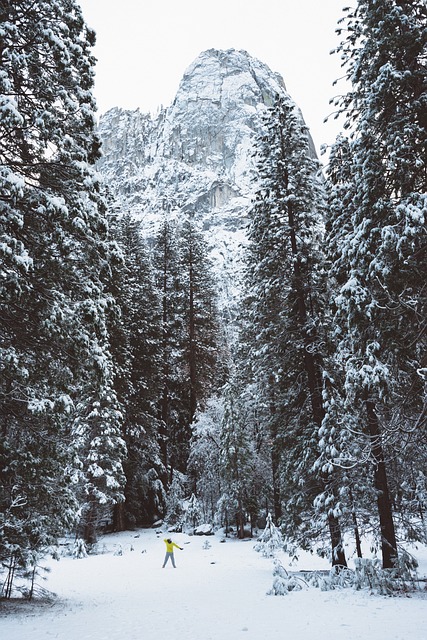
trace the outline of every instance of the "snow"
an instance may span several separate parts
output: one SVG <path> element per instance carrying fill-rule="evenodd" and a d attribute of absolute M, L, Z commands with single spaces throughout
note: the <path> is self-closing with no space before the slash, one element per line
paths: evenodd
<path fill-rule="evenodd" d="M 165 548 L 163 540 L 168 534 L 165 529 L 150 529 L 103 536 L 99 542 L 99 554 L 77 559 L 65 555 L 59 562 L 49 561 L 52 569 L 45 587 L 57 593 L 57 601 L 43 605 L 6 603 L 0 607 L 2 637 L 12 640 L 38 640 L 52 638 L 64 640 L 139 640 L 151 637 L 175 640 L 252 640 L 267 639 L 319 640 L 424 640 L 427 623 L 426 592 L 392 598 L 346 589 L 325 592 L 312 587 L 283 596 L 266 595 L 273 585 L 273 561 L 254 550 L 254 540 L 225 539 L 218 533 L 209 537 L 172 533 L 173 540 L 185 550 L 175 550 L 176 570 L 169 564 L 162 570 Z M 327 561 L 304 553 L 298 563 L 290 568 L 287 556 L 280 557 L 286 569 L 328 569 Z M 419 550 L 420 575 L 427 574 L 427 550 L 421 559 Z"/>
<path fill-rule="evenodd" d="M 236 305 L 241 293 L 240 280 L 243 268 L 243 250 L 247 242 L 248 212 L 255 189 L 254 135 L 261 132 L 260 116 L 279 94 L 287 94 L 283 79 L 264 64 L 244 51 L 211 49 L 201 53 L 186 70 L 172 104 L 156 118 L 138 112 L 122 111 L 116 108 L 101 116 L 99 130 L 103 145 L 103 156 L 97 166 L 109 186 L 118 211 L 129 211 L 134 218 L 142 222 L 142 234 L 151 242 L 166 216 L 169 221 L 182 221 L 189 214 L 203 230 L 218 285 L 218 300 L 220 311 L 234 319 Z"/>

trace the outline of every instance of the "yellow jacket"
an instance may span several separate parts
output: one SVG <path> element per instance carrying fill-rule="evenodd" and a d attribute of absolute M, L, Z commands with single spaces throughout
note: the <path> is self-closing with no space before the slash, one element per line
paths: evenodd
<path fill-rule="evenodd" d="M 178 545 L 171 541 L 170 543 L 168 540 L 169 539 L 164 539 L 164 541 L 166 545 L 166 549 L 167 553 L 173 553 L 173 547 L 175 547 L 179 549 L 182 549 Z"/>

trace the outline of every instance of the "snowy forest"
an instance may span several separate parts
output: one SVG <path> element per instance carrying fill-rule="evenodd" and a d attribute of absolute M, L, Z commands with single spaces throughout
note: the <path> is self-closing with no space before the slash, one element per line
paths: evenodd
<path fill-rule="evenodd" d="M 370 539 L 386 570 L 402 568 L 400 543 L 407 540 L 427 544 L 427 333 L 427 75 L 427 10 L 424 0 L 359 0 L 336 24 L 341 41 L 336 51 L 351 89 L 331 98 L 331 106 L 344 123 L 324 166 L 310 151 L 309 133 L 291 101 L 280 95 L 263 116 L 263 133 L 256 141 L 256 195 L 252 201 L 239 308 L 231 319 L 224 317 L 218 304 L 217 284 L 203 232 L 191 217 L 183 215 L 178 225 L 166 219 L 151 242 L 142 238 L 140 221 L 112 206 L 108 188 L 95 167 L 102 153 L 93 94 L 95 33 L 88 27 L 76 0 L 3 0 L 0 6 L 0 277 L 0 583 L 7 598 L 15 574 L 32 571 L 63 534 L 72 535 L 90 550 L 101 531 L 125 531 L 163 521 L 175 532 L 207 525 L 233 530 L 238 538 L 250 536 L 272 518 L 290 554 L 310 549 L 329 558 L 332 567 L 347 567 L 344 540 L 351 539 L 360 558 L 363 539 Z"/>

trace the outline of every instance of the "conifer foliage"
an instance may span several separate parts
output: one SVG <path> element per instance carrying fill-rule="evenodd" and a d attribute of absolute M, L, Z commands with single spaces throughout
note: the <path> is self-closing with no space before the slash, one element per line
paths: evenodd
<path fill-rule="evenodd" d="M 399 534 L 425 541 L 426 452 L 427 184 L 426 6 L 424 0 L 360 0 L 345 13 L 339 50 L 351 89 L 334 102 L 345 118 L 346 135 L 340 135 L 333 146 L 325 179 L 300 112 L 284 91 L 264 114 L 261 136 L 256 140 L 256 169 L 239 329 L 228 333 L 236 341 L 224 348 L 213 273 L 198 214 L 167 219 L 146 245 L 138 222 L 122 210 L 107 223 L 107 200 L 94 166 L 100 155 L 94 115 L 92 46 L 95 40 L 75 0 L 1 0 L 0 13 L 0 564 L 7 569 L 6 596 L 10 596 L 15 571 L 31 566 L 64 530 L 76 529 L 79 549 L 96 540 L 99 521 L 113 513 L 116 529 L 145 524 L 164 516 L 193 528 L 205 519 L 227 527 L 236 523 L 239 537 L 246 536 L 264 510 L 268 524 L 260 543 L 271 555 L 282 546 L 324 549 L 326 539 L 333 566 L 346 566 L 341 531 L 354 533 L 359 559 L 361 552 L 358 514 L 382 547 L 383 567 L 398 573 L 406 560 L 398 555 Z M 278 570 L 277 590 L 294 588 Z"/>
<path fill-rule="evenodd" d="M 258 158 L 259 186 L 251 214 L 250 241 L 246 282 L 252 339 L 248 351 L 248 360 L 252 369 L 261 403 L 265 407 L 264 428 L 269 430 L 276 456 L 271 459 L 279 467 L 281 500 L 287 506 L 281 520 L 289 535 L 304 538 L 302 520 L 310 521 L 315 488 L 324 486 L 329 481 L 323 469 L 318 473 L 313 470 L 316 435 L 324 416 L 322 393 L 322 347 L 321 320 L 325 305 L 321 245 L 324 204 L 324 191 L 319 173 L 319 164 L 312 156 L 307 130 L 293 103 L 286 97 L 279 97 L 274 107 L 266 116 L 266 134 L 260 141 Z M 333 564 L 345 565 L 337 513 L 326 508 L 325 519 L 331 535 Z M 312 536 L 310 525 L 305 542 Z M 311 490 L 306 489 L 305 482 L 311 486 Z M 273 468 L 273 478 L 278 473 Z"/>
<path fill-rule="evenodd" d="M 343 367 L 342 394 L 337 393 L 337 376 L 330 388 L 328 406 L 334 408 L 335 416 L 328 412 L 322 431 L 323 452 L 334 442 L 327 456 L 334 464 L 352 468 L 370 459 L 377 502 L 384 567 L 391 567 L 396 563 L 397 545 L 392 503 L 398 504 L 390 489 L 390 472 L 403 452 L 401 445 L 417 441 L 425 461 L 424 437 L 426 421 L 425 372 L 426 334 L 426 191 L 426 117 L 427 95 L 425 59 L 427 11 L 423 1 L 359 0 L 356 10 L 349 10 L 345 19 L 344 39 L 338 48 L 352 89 L 336 103 L 345 115 L 350 137 L 338 140 L 332 151 L 329 171 L 330 199 L 327 243 L 335 287 L 336 365 Z"/>
<path fill-rule="evenodd" d="M 0 557 L 13 556 L 19 565 L 26 564 L 28 553 L 45 548 L 74 516 L 75 494 L 69 481 L 80 482 L 82 498 L 93 505 L 121 499 L 123 443 L 117 426 L 122 418 L 112 383 L 113 375 L 105 316 L 114 303 L 104 292 L 103 281 L 107 275 L 108 253 L 105 207 L 92 165 L 98 157 L 99 141 L 95 133 L 94 104 L 92 93 L 94 59 L 90 52 L 95 34 L 86 28 L 78 5 L 72 0 L 24 0 L 20 2 L 5 0 L 0 7 L 1 34 L 0 45 L 0 223 L 1 227 L 0 344 L 0 491 Z"/>
<path fill-rule="evenodd" d="M 142 237 L 140 223 L 132 219 L 128 213 L 118 218 L 111 216 L 110 230 L 117 243 L 116 259 L 112 263 L 112 271 L 109 288 L 118 306 L 115 313 L 109 315 L 109 328 L 111 347 L 115 369 L 114 385 L 123 413 L 122 435 L 126 443 L 127 453 L 124 468 L 126 477 L 125 502 L 118 504 L 115 509 L 115 528 L 120 530 L 132 526 L 151 523 L 153 519 L 159 519 L 164 510 L 164 487 L 166 483 L 166 470 L 160 459 L 158 401 L 160 393 L 160 362 L 161 308 L 148 249 Z"/>
<path fill-rule="evenodd" d="M 208 398 L 221 385 L 219 376 L 221 357 L 219 319 L 216 301 L 216 293 L 211 264 L 207 257 L 205 240 L 193 221 L 188 219 L 178 226 L 165 220 L 157 236 L 153 252 L 153 262 L 162 311 L 160 357 L 161 365 L 161 392 L 159 400 L 159 414 L 161 422 L 160 437 L 163 463 L 172 473 L 174 468 L 182 472 L 186 471 L 190 448 L 191 430 L 190 426 L 198 408 L 203 408 Z"/>

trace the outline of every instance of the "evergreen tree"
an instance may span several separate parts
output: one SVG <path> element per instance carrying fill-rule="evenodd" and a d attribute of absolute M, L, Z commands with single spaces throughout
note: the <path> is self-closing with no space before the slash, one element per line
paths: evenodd
<path fill-rule="evenodd" d="M 250 431 L 246 428 L 245 413 L 240 399 L 239 388 L 236 377 L 232 377 L 223 390 L 224 400 L 224 412 L 221 433 L 220 463 L 222 482 L 222 490 L 219 503 L 220 518 L 227 528 L 232 521 L 236 523 L 239 538 L 243 538 L 245 534 L 245 525 L 247 518 L 247 514 L 251 509 L 252 488 L 254 481 L 254 466 L 253 443 Z"/>
<path fill-rule="evenodd" d="M 232 379 L 223 388 L 220 395 L 209 398 L 204 410 L 198 411 L 192 426 L 192 435 L 188 468 L 188 477 L 193 491 L 198 498 L 206 522 L 216 522 L 221 526 L 228 526 L 236 520 L 239 532 L 243 536 L 245 523 L 250 519 L 251 531 L 257 524 L 260 509 L 265 505 L 267 512 L 271 491 L 270 467 L 266 461 L 269 449 L 268 439 L 261 438 L 257 429 L 258 423 L 254 418 L 256 401 L 248 398 L 241 373 L 235 371 Z"/>
<path fill-rule="evenodd" d="M 218 314 L 216 303 L 216 295 L 215 284 L 212 274 L 212 266 L 208 258 L 206 244 L 201 233 L 192 221 L 186 220 L 181 226 L 179 234 L 179 241 L 181 249 L 181 261 L 180 265 L 185 288 L 184 305 L 184 321 L 186 329 L 185 344 L 185 357 L 187 365 L 189 387 L 188 392 L 188 410 L 190 422 L 193 420 L 197 407 L 203 407 L 206 399 L 221 386 L 223 380 L 219 379 L 220 342 Z"/>
<path fill-rule="evenodd" d="M 192 437 L 190 443 L 190 451 L 188 465 L 188 474 L 191 484 L 193 493 L 198 496 L 201 506 L 205 522 L 214 522 L 217 503 L 221 495 L 222 483 L 220 459 L 221 443 L 221 427 L 223 420 L 224 409 L 222 397 L 213 396 L 207 401 L 205 409 L 197 412 L 192 425 Z"/>
<path fill-rule="evenodd" d="M 110 224 L 119 249 L 118 260 L 114 263 L 110 287 L 120 312 L 112 317 L 110 323 L 110 337 L 116 372 L 114 386 L 124 413 L 123 434 L 127 449 L 127 456 L 124 467 L 126 476 L 125 502 L 118 504 L 115 510 L 115 527 L 121 529 L 138 524 L 149 524 L 162 517 L 164 509 L 163 483 L 166 483 L 165 469 L 161 463 L 158 439 L 159 423 L 157 415 L 157 403 L 160 392 L 160 324 L 161 318 L 160 305 L 155 288 L 151 263 L 146 245 L 141 235 L 140 224 L 125 213 L 121 218 L 112 220 Z"/>
<path fill-rule="evenodd" d="M 160 414 L 165 433 L 163 437 L 163 459 L 172 472 L 175 467 L 182 472 L 186 472 L 191 436 L 191 426 L 197 407 L 202 408 L 207 399 L 222 383 L 222 379 L 217 380 L 221 354 L 218 315 L 215 296 L 215 288 L 205 243 L 202 235 L 191 221 L 185 220 L 178 228 L 165 221 L 159 233 L 154 250 L 157 283 L 162 299 L 162 385 L 163 389 Z"/>
<path fill-rule="evenodd" d="M 123 419 L 122 411 L 113 387 L 113 371 L 111 362 L 104 360 L 101 369 L 98 373 L 99 377 L 95 389 L 92 384 L 79 390 L 79 399 L 76 406 L 78 415 L 73 426 L 81 491 L 79 497 L 83 504 L 77 529 L 77 537 L 82 538 L 89 544 L 96 543 L 98 532 L 104 518 L 109 519 L 110 510 L 113 505 L 122 503 L 124 499 L 123 490 L 125 483 L 123 464 L 127 452 L 125 442 L 122 437 L 121 426 Z"/>
<path fill-rule="evenodd" d="M 97 177 L 91 166 L 98 157 L 99 141 L 95 133 L 94 103 L 92 93 L 94 60 L 90 52 L 95 34 L 86 28 L 78 5 L 72 0 L 24 0 L 18 3 L 5 0 L 0 7 L 1 32 L 0 47 L 0 226 L 1 279 L 0 292 L 0 432 L 0 557 L 13 555 L 24 565 L 29 553 L 46 547 L 73 519 L 76 507 L 72 481 L 76 440 L 86 447 L 78 453 L 87 473 L 85 482 L 99 486 L 104 482 L 101 499 L 121 500 L 121 442 L 116 425 L 120 419 L 112 389 L 112 371 L 104 316 L 112 302 L 104 293 L 103 284 L 108 262 L 108 249 L 105 210 Z M 87 426 L 96 423 L 92 413 L 99 402 L 96 430 Z M 95 466 L 97 479 L 93 484 Z"/>
<path fill-rule="evenodd" d="M 266 416 L 265 427 L 269 430 L 276 457 L 274 461 L 281 471 L 281 501 L 285 501 L 286 508 L 282 518 L 283 529 L 306 546 L 314 542 L 312 502 L 317 491 L 327 488 L 334 491 L 334 479 L 324 470 L 314 471 L 317 431 L 320 427 L 324 416 L 322 393 L 322 338 L 321 319 L 325 302 L 320 249 L 324 208 L 324 194 L 317 161 L 312 157 L 307 130 L 290 98 L 280 97 L 266 117 L 266 132 L 259 142 L 258 169 L 259 185 L 251 214 L 250 241 L 246 282 L 252 338 L 248 355 Z M 337 511 L 328 507 L 323 514 L 332 539 L 332 564 L 345 565 Z M 278 472 L 273 468 L 273 479 Z M 303 518 L 307 524 L 306 529 L 302 524 Z"/>
<path fill-rule="evenodd" d="M 419 439 L 425 426 L 426 409 L 424 372 L 425 368 L 426 268 L 426 89 L 425 56 L 427 12 L 424 2 L 399 0 L 359 0 L 355 10 L 347 10 L 345 37 L 338 49 L 353 88 L 337 103 L 346 116 L 346 127 L 351 130 L 351 139 L 337 141 L 329 174 L 331 185 L 331 201 L 328 240 L 333 276 L 337 286 L 335 320 L 336 325 L 337 359 L 343 366 L 343 397 L 340 401 L 346 414 L 334 426 L 326 421 L 323 442 L 334 441 L 333 453 L 327 453 L 337 464 L 364 463 L 366 450 L 370 454 L 377 500 L 384 567 L 392 567 L 396 561 L 397 545 L 390 491 L 388 458 L 399 450 L 402 439 Z M 331 387 L 330 406 L 341 395 Z"/>
<path fill-rule="evenodd" d="M 262 534 L 258 537 L 257 542 L 254 548 L 256 551 L 261 552 L 264 557 L 270 558 L 274 558 L 277 551 L 281 551 L 284 546 L 284 541 L 281 532 L 274 524 L 270 512 L 267 515 L 267 520 L 265 528 Z"/>
<path fill-rule="evenodd" d="M 175 230 L 172 224 L 165 220 L 162 225 L 155 240 L 153 251 L 153 262 L 156 286 L 159 292 L 161 303 L 160 376 L 160 387 L 158 415 L 160 422 L 159 438 L 162 461 L 172 481 L 174 467 L 184 472 L 186 468 L 177 465 L 177 436 L 189 419 L 182 391 L 185 385 L 184 374 L 185 370 L 184 343 L 185 330 L 184 323 L 184 286 L 180 269 L 180 255 Z"/>

